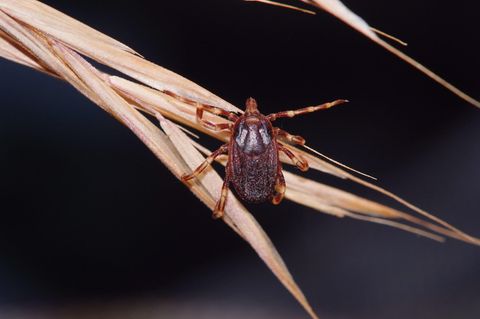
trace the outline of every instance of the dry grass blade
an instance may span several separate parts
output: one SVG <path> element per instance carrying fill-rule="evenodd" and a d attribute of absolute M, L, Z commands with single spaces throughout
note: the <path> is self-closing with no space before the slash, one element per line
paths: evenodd
<path fill-rule="evenodd" d="M 314 11 L 308 10 L 290 5 L 285 4 L 277 2 L 266 0 L 243 0 L 246 2 L 255 2 L 264 3 L 270 5 L 281 7 L 297 11 L 305 13 L 314 15 L 316 14 Z"/>
<path fill-rule="evenodd" d="M 351 27 L 364 35 L 373 41 L 412 66 L 438 83 L 462 99 L 480 109 L 480 102 L 467 94 L 414 59 L 394 47 L 377 36 L 377 33 L 386 37 L 403 45 L 408 45 L 397 38 L 369 26 L 367 22 L 347 8 L 340 0 L 297 0 L 324 10 L 333 15 Z M 260 2 L 276 6 L 280 6 L 299 11 L 304 11 L 304 9 L 293 7 L 270 1 L 259 0 L 250 0 L 248 1 Z"/>
<path fill-rule="evenodd" d="M 27 56 L 22 53 L 21 50 L 9 42 L 7 40 L 8 36 L 0 30 L 0 54 L 4 57 L 17 63 L 25 65 L 32 68 L 39 69 L 42 67 Z"/>
<path fill-rule="evenodd" d="M 172 72 L 145 60 L 128 47 L 73 19 L 37 1 L 19 0 L 0 0 L 0 56 L 65 80 L 87 97 L 130 129 L 159 159 L 177 178 L 195 168 L 204 158 L 196 149 L 208 154 L 208 151 L 189 137 L 170 120 L 190 127 L 224 141 L 228 139 L 228 135 L 206 129 L 196 121 L 195 108 L 166 94 L 161 90 L 168 90 L 187 97 L 235 111 L 239 109 L 190 81 Z M 310 154 L 301 152 L 310 162 L 312 168 L 331 174 L 340 178 L 349 179 L 392 197 L 434 221 L 435 224 L 339 190 L 286 172 L 288 187 L 287 198 L 296 202 L 339 217 L 346 216 L 395 227 L 437 240 L 442 239 L 431 232 L 476 244 L 480 241 L 463 233 L 452 226 L 434 217 L 375 185 L 366 182 L 325 161 Z M 265 263 L 312 317 L 317 317 L 293 279 L 283 261 L 268 237 L 253 217 L 231 193 L 227 202 L 224 221 L 252 246 Z M 208 169 L 203 176 L 189 185 L 190 190 L 209 208 L 213 209 L 221 188 L 222 180 L 214 170 Z M 82 56 L 86 56 L 122 72 L 143 83 L 138 83 L 100 72 L 89 64 Z M 158 117 L 163 131 L 145 117 L 144 112 Z M 206 112 L 206 119 L 216 124 L 227 120 Z M 400 222 L 407 222 L 423 228 L 423 230 Z"/>
<path fill-rule="evenodd" d="M 394 41 L 404 46 L 408 46 L 408 43 L 407 43 L 396 37 L 385 32 L 372 27 L 370 27 L 371 30 L 378 34 L 383 36 L 384 37 Z"/>
<path fill-rule="evenodd" d="M 420 71 L 464 100 L 480 109 L 480 101 L 476 100 L 459 89 L 429 69 L 415 60 L 381 39 L 377 36 L 367 23 L 357 15 L 350 10 L 342 3 L 338 0 L 299 0 L 322 9 L 330 13 L 366 36 L 395 55 Z"/>
<path fill-rule="evenodd" d="M 346 165 L 337 161 L 332 158 L 329 157 L 324 154 L 319 152 L 312 148 L 306 145 L 303 145 L 304 148 L 325 159 L 329 162 L 333 163 L 341 167 L 358 174 L 371 179 L 376 180 L 377 180 L 377 178 L 368 174 L 362 172 Z"/>
<path fill-rule="evenodd" d="M 341 1 L 337 0 L 298 0 L 300 1 L 317 7 L 324 10 L 333 15 L 341 20 L 345 23 L 374 41 L 379 38 L 375 33 L 370 27 L 367 22 L 347 8 Z"/>
<path fill-rule="evenodd" d="M 59 39 L 68 46 L 100 63 L 107 65 L 157 89 L 172 91 L 184 96 L 207 102 L 214 103 L 228 110 L 237 110 L 232 105 L 214 95 L 198 85 L 173 72 L 146 60 L 136 54 L 126 46 L 111 38 L 38 1 L 28 0 L 1 0 L 0 4 L 2 11 L 19 21 L 25 21 L 32 27 L 41 31 L 52 38 Z"/>
<path fill-rule="evenodd" d="M 480 240 L 472 237 L 452 227 L 442 227 L 420 219 L 416 217 L 343 191 L 287 172 L 285 176 L 288 186 L 286 197 L 291 200 L 318 210 L 327 212 L 338 217 L 350 217 L 369 221 L 394 227 L 436 240 L 441 240 L 441 237 L 431 233 L 432 232 L 467 242 L 473 244 L 480 245 Z M 396 222 L 388 221 L 386 219 L 409 222 L 416 227 L 410 226 Z M 418 228 L 419 226 L 427 230 L 427 231 Z M 304 192 L 306 188 L 309 192 Z"/>
<path fill-rule="evenodd" d="M 297 149 L 291 146 L 287 146 L 290 148 L 301 154 L 308 159 L 313 168 L 332 174 L 341 178 L 348 179 L 364 186 L 385 195 L 385 196 L 389 197 L 411 209 L 417 213 L 451 231 L 447 236 L 463 240 L 471 244 L 480 245 L 480 239 L 470 236 L 452 225 L 421 209 L 389 191 L 355 176 L 328 163 L 310 154 Z M 421 220 L 416 220 L 415 223 L 421 225 Z M 393 216 L 386 215 L 387 218 L 392 218 Z M 410 219 L 417 219 L 411 215 Z"/>

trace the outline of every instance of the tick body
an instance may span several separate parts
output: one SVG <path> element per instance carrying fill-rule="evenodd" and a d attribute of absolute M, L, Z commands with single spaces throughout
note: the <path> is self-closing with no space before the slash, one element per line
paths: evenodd
<path fill-rule="evenodd" d="M 281 164 L 279 160 L 279 153 L 277 144 L 271 123 L 266 117 L 259 113 L 255 105 L 257 103 L 252 99 L 247 100 L 247 112 L 238 119 L 233 127 L 231 139 L 229 145 L 229 160 L 226 169 L 226 175 L 230 176 L 230 181 L 240 198 L 249 202 L 257 203 L 271 200 L 275 192 L 275 186 L 278 180 L 283 180 L 283 175 L 281 171 Z"/>
<path fill-rule="evenodd" d="M 225 171 L 225 178 L 220 197 L 217 202 L 213 214 L 213 218 L 219 218 L 223 216 L 229 185 L 231 184 L 240 198 L 245 201 L 255 203 L 270 201 L 274 204 L 279 204 L 283 198 L 286 188 L 279 156 L 280 151 L 286 154 L 300 170 L 304 171 L 308 170 L 308 163 L 302 156 L 291 151 L 285 147 L 283 143 L 288 143 L 300 145 L 305 145 L 305 140 L 301 137 L 290 134 L 276 127 L 272 127 L 272 122 L 278 118 L 289 117 L 325 109 L 348 101 L 338 100 L 325 104 L 271 114 L 266 116 L 260 113 L 256 101 L 252 98 L 247 99 L 245 111 L 241 116 L 214 106 L 202 104 L 182 97 L 167 91 L 166 93 L 186 103 L 196 106 L 197 110 L 197 120 L 207 128 L 218 131 L 225 130 L 231 132 L 229 141 L 207 157 L 205 161 L 190 174 L 182 176 L 182 180 L 186 182 L 196 177 L 207 167 L 212 163 L 215 158 L 223 154 L 229 154 Z M 204 111 L 228 118 L 233 123 L 226 123 L 216 124 L 208 121 L 203 118 Z"/>

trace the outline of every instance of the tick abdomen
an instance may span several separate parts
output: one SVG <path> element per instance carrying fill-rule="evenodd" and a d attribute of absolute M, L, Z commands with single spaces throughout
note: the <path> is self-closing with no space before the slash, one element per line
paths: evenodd
<path fill-rule="evenodd" d="M 258 116 L 252 116 L 241 120 L 236 127 L 234 131 L 232 145 L 230 149 L 230 154 L 229 169 L 231 173 L 231 181 L 236 191 L 241 198 L 247 201 L 257 203 L 269 200 L 273 197 L 278 169 L 278 151 L 272 134 L 272 130 L 269 122 L 263 121 Z"/>
<path fill-rule="evenodd" d="M 232 153 L 232 165 L 230 165 L 231 173 L 231 181 L 236 191 L 240 197 L 247 201 L 255 203 L 266 201 L 272 198 L 274 191 L 277 173 L 278 157 L 275 149 L 269 145 L 270 151 L 266 151 L 260 155 L 256 155 L 247 159 L 243 156 L 239 156 L 237 151 Z"/>

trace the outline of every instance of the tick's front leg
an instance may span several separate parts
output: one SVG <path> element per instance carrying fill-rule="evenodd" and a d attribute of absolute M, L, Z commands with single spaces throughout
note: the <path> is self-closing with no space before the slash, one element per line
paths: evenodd
<path fill-rule="evenodd" d="M 275 113 L 269 114 L 267 117 L 270 121 L 274 121 L 278 118 L 291 117 L 289 118 L 299 115 L 309 113 L 321 110 L 324 110 L 340 104 L 348 102 L 348 100 L 341 99 L 326 103 L 316 106 L 311 106 L 295 110 L 291 110 Z"/>
<path fill-rule="evenodd" d="M 205 168 L 211 164 L 214 160 L 214 159 L 220 155 L 225 154 L 228 152 L 228 144 L 224 144 L 218 149 L 209 155 L 202 164 L 197 167 L 194 172 L 190 174 L 186 174 L 181 177 L 184 182 L 186 182 L 196 177 L 197 176 L 205 170 Z"/>

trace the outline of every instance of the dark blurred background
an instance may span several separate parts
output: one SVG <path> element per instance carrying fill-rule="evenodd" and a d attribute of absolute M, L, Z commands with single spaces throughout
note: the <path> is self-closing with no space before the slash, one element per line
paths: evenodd
<path fill-rule="evenodd" d="M 308 317 L 249 247 L 223 223 L 210 219 L 211 214 L 129 131 L 65 83 L 1 59 L 0 174 L 0 318 L 304 318 Z M 377 176 L 381 185 L 472 234 L 480 237 L 480 145 L 480 112 L 323 11 L 313 16 L 264 5 L 236 0 L 172 1 L 48 1 L 43 1 L 130 46 L 150 60 L 183 75 L 240 107 L 248 96 L 256 97 L 264 113 L 319 103 L 338 98 L 348 98 L 352 103 L 328 111 L 283 121 L 278 126 L 306 137 L 308 144 L 342 162 Z M 286 201 L 277 207 L 269 204 L 248 206 L 269 234 L 305 293 L 322 318 L 480 318 L 480 248 L 452 240 L 442 244 L 378 225 L 331 217 Z M 351 0 L 344 3 L 371 24 L 410 43 L 403 50 L 478 99 L 480 95 L 479 3 L 468 0 L 446 1 L 357 1 Z M 355 185 L 312 171 L 307 176 L 395 207 L 396 203 Z M 220 143 L 203 137 L 204 143 L 213 148 Z"/>

